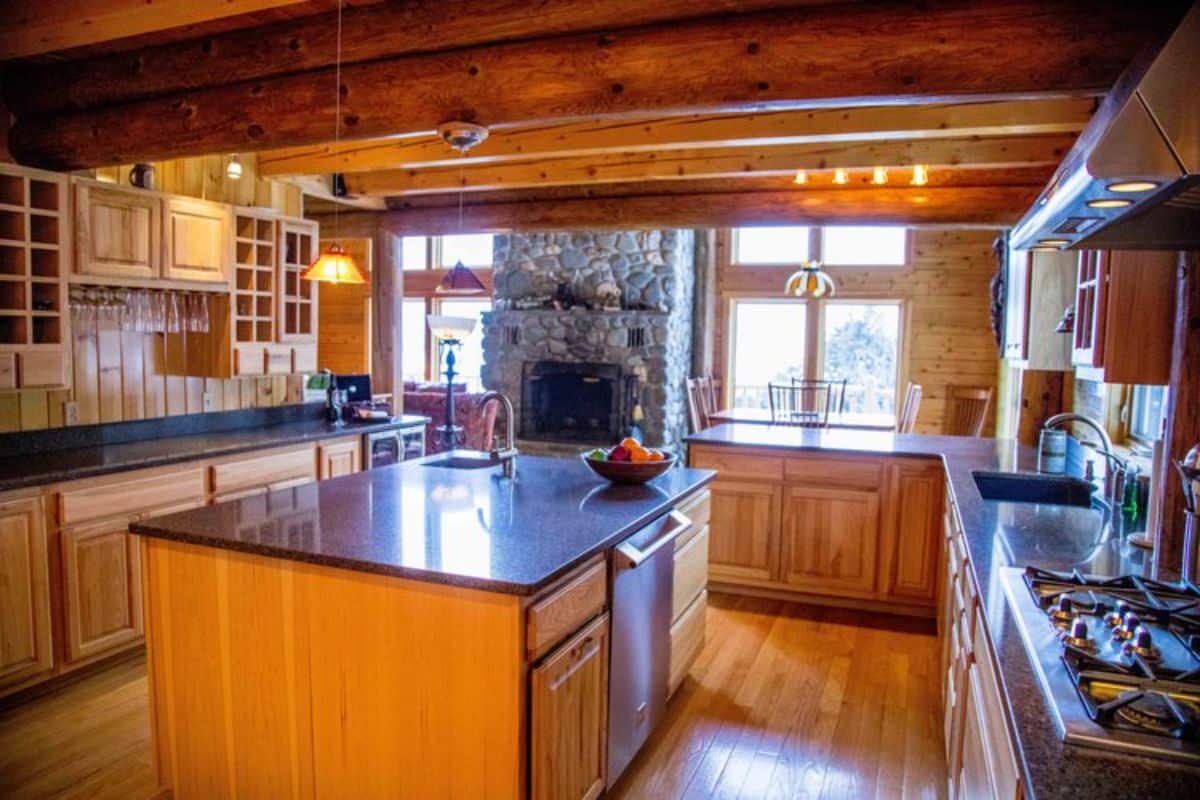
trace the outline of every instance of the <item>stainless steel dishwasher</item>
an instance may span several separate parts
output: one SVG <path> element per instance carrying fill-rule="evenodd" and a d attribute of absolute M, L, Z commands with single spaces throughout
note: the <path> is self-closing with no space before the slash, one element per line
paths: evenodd
<path fill-rule="evenodd" d="M 611 591 L 611 642 L 607 786 L 612 786 L 630 763 L 664 714 L 668 691 L 675 539 L 690 527 L 691 521 L 677 511 L 671 511 L 633 534 L 615 548 Z"/>

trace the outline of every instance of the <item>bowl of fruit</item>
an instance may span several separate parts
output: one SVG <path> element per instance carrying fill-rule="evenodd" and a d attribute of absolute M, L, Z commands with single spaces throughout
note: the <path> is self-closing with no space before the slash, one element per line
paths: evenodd
<path fill-rule="evenodd" d="M 609 448 L 597 448 L 581 454 L 582 461 L 597 475 L 613 483 L 629 485 L 642 484 L 666 472 L 674 466 L 676 459 L 673 454 L 652 448 L 645 447 L 634 438 L 626 438 L 616 446 Z"/>

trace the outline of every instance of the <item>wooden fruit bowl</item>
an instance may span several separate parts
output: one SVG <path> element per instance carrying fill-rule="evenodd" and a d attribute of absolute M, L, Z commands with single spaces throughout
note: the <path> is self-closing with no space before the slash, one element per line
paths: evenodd
<path fill-rule="evenodd" d="M 596 475 L 615 484 L 630 485 L 643 484 L 665 473 L 675 465 L 677 459 L 674 454 L 667 453 L 662 461 L 599 461 L 588 458 L 586 453 L 582 453 L 580 458 Z"/>

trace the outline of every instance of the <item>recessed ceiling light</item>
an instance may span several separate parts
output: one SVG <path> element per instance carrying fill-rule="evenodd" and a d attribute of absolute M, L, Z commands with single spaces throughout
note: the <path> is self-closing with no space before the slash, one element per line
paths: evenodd
<path fill-rule="evenodd" d="M 848 183 L 848 176 L 847 171 L 843 168 L 836 168 L 832 180 L 833 184 L 844 185 Z"/>
<path fill-rule="evenodd" d="M 808 180 L 808 176 L 805 170 L 802 169 L 797 171 L 793 180 L 794 183 L 798 185 L 803 185 L 807 184 Z"/>
<path fill-rule="evenodd" d="M 1156 188 L 1161 184 L 1153 181 L 1125 181 L 1107 185 L 1107 190 L 1120 193 L 1136 193 L 1148 191 Z"/>
<path fill-rule="evenodd" d="M 1071 240 L 1065 239 L 1040 239 L 1039 244 L 1047 246 L 1060 246 L 1069 244 Z"/>
<path fill-rule="evenodd" d="M 1039 245 L 1030 249 L 1034 252 L 1057 252 L 1058 248 L 1056 247 L 1044 246 Z"/>
<path fill-rule="evenodd" d="M 888 176 L 886 168 L 877 166 L 878 167 L 874 167 L 871 182 L 876 185 L 885 185 L 888 181 Z"/>
<path fill-rule="evenodd" d="M 915 186 L 922 186 L 928 184 L 928 172 L 926 166 L 917 163 L 913 168 L 913 172 L 910 183 Z"/>
<path fill-rule="evenodd" d="M 1117 198 L 1101 198 L 1087 201 L 1086 206 L 1093 208 L 1105 209 L 1112 208 L 1122 208 L 1133 204 L 1133 200 Z"/>

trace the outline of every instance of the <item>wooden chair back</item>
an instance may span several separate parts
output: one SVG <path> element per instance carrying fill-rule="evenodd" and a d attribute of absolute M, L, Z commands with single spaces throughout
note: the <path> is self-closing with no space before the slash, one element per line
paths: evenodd
<path fill-rule="evenodd" d="M 828 382 L 809 382 L 821 385 L 785 384 L 769 384 L 769 401 L 772 423 L 821 428 L 828 427 L 829 417 L 832 402 L 833 386 Z"/>
<path fill-rule="evenodd" d="M 897 419 L 897 433 L 914 433 L 916 419 L 918 414 L 923 392 L 921 385 L 908 382 L 903 400 Z"/>
<path fill-rule="evenodd" d="M 972 436 L 979 437 L 982 433 L 993 392 L 991 387 L 972 387 L 948 386 L 944 430 L 949 435 Z"/>
<path fill-rule="evenodd" d="M 717 410 L 717 395 L 715 382 L 710 375 L 687 379 L 687 393 L 689 420 L 693 432 L 699 432 L 711 426 L 711 414 Z"/>
<path fill-rule="evenodd" d="M 830 390 L 830 409 L 832 413 L 843 413 L 846 409 L 846 395 L 848 379 L 836 380 L 811 380 L 792 378 L 792 387 L 817 387 L 828 386 Z"/>

